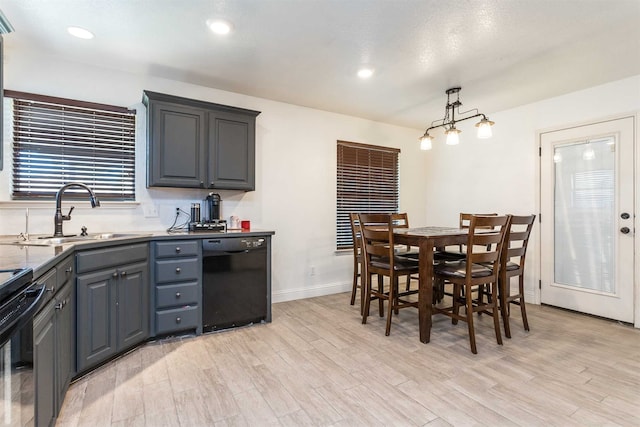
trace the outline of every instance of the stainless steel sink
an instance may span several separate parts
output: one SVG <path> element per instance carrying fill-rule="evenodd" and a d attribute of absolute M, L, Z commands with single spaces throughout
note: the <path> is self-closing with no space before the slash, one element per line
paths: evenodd
<path fill-rule="evenodd" d="M 38 246 L 56 246 L 69 243 L 79 243 L 95 241 L 100 241 L 131 238 L 141 237 L 151 235 L 148 233 L 97 233 L 84 236 L 50 237 L 40 238 L 31 238 L 27 240 L 16 240 L 0 241 L 0 244 L 5 245 Z"/>

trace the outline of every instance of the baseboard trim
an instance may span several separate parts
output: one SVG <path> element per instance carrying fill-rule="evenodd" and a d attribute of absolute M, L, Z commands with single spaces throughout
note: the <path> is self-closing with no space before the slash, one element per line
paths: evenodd
<path fill-rule="evenodd" d="M 275 303 L 314 297 L 329 295 L 351 291 L 351 283 L 334 283 L 332 284 L 318 285 L 313 287 L 301 288 L 283 291 L 277 291 L 272 293 L 272 302 Z M 535 293 L 525 291 L 525 300 L 527 304 L 533 304 L 540 305 L 535 300 Z"/>
<path fill-rule="evenodd" d="M 307 298 L 329 295 L 339 293 L 347 292 L 351 290 L 351 283 L 335 283 L 331 284 L 327 284 L 310 287 L 301 288 L 283 291 L 274 291 L 272 294 L 272 301 L 273 303 L 289 301 Z"/>

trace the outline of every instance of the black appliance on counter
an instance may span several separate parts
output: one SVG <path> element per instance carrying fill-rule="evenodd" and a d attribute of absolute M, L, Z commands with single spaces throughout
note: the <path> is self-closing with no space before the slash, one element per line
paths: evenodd
<path fill-rule="evenodd" d="M 226 232 L 226 221 L 221 219 L 220 203 L 221 199 L 220 195 L 216 193 L 209 193 L 204 202 L 204 211 L 197 220 L 194 221 L 189 224 L 189 231 L 194 232 Z"/>
<path fill-rule="evenodd" d="M 268 261 L 267 242 L 265 237 L 247 237 L 238 238 L 207 239 L 203 241 L 202 254 L 203 275 L 202 280 L 203 297 L 202 302 L 202 317 L 203 331 L 207 332 L 264 321 L 270 321 L 268 307 L 269 303 L 268 286 Z"/>
<path fill-rule="evenodd" d="M 33 273 L 31 269 L 13 269 L 11 270 L 0 270 L 0 389 L 3 400 L 0 404 L 0 424 L 23 426 L 35 424 L 35 384 L 33 360 L 33 319 L 40 306 L 45 289 L 44 285 L 33 283 Z"/>

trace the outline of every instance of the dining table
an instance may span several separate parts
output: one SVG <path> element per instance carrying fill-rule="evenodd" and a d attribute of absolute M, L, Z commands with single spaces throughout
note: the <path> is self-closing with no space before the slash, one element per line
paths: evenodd
<path fill-rule="evenodd" d="M 394 243 L 398 244 L 414 246 L 419 248 L 419 285 L 418 298 L 419 320 L 419 334 L 421 342 L 426 343 L 430 341 L 432 322 L 434 259 L 434 252 L 435 248 L 467 243 L 469 230 L 468 228 L 427 226 L 415 228 L 394 228 Z"/>

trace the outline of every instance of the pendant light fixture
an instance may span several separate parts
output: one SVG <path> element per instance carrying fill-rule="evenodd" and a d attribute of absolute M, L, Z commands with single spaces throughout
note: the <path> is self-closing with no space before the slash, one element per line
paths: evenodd
<path fill-rule="evenodd" d="M 478 128 L 477 133 L 478 138 L 484 139 L 492 137 L 492 131 L 491 127 L 495 123 L 489 120 L 488 117 L 474 109 L 460 113 L 459 108 L 462 104 L 459 99 L 460 87 L 454 87 L 446 90 L 447 98 L 444 119 L 433 121 L 431 125 L 420 139 L 420 146 L 422 150 L 431 150 L 433 139 L 429 132 L 440 127 L 445 128 L 446 142 L 447 145 L 455 145 L 459 144 L 459 134 L 462 132 L 456 128 L 455 123 L 474 118 L 481 117 L 481 119 L 475 126 Z M 451 101 L 452 95 L 456 95 L 455 101 Z M 474 113 L 471 115 L 467 114 Z"/>

